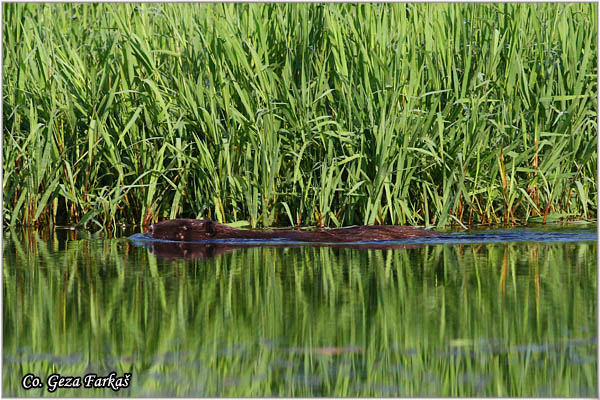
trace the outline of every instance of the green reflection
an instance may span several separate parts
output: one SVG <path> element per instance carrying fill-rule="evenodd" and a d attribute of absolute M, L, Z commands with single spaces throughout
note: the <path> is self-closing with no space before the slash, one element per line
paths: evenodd
<path fill-rule="evenodd" d="M 113 240 L 67 237 L 28 235 L 12 232 L 5 234 L 3 259 L 4 333 L 3 393 L 7 396 L 535 396 L 595 396 L 597 392 L 596 325 L 596 242 L 566 243 L 507 243 L 487 245 L 440 245 L 398 250 L 365 250 L 316 247 L 279 248 L 263 247 L 238 250 L 201 260 L 165 261 L 123 239 Z M 51 394 L 44 389 L 22 390 L 21 378 L 31 372 L 45 380 L 52 373 L 81 377 L 90 372 L 103 375 L 133 373 L 130 388 L 114 392 L 109 389 L 60 389 Z"/>

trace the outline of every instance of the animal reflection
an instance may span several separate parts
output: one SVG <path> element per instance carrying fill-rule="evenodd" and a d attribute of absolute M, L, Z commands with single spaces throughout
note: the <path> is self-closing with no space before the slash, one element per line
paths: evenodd
<path fill-rule="evenodd" d="M 295 248 L 308 246 L 315 247 L 348 248 L 366 250 L 373 249 L 382 250 L 411 249 L 423 247 L 421 244 L 390 244 L 372 243 L 350 244 L 276 244 L 255 243 L 253 244 L 213 243 L 200 243 L 168 242 L 152 241 L 144 243 L 150 253 L 160 258 L 170 260 L 182 259 L 187 260 L 193 260 L 197 259 L 201 260 L 208 259 L 240 249 L 259 247 Z"/>

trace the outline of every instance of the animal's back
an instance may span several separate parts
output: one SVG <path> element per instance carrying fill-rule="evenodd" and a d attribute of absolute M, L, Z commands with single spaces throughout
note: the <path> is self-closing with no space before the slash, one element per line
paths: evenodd
<path fill-rule="evenodd" d="M 437 233 L 423 229 L 413 227 L 389 225 L 369 226 L 356 226 L 330 229 L 308 230 L 274 230 L 270 231 L 258 230 L 246 230 L 233 228 L 210 220 L 177 219 L 165 221 L 152 225 L 148 232 L 151 238 L 180 241 L 201 241 L 219 239 L 260 239 L 265 240 L 280 239 L 303 242 L 324 242 L 335 243 L 367 241 L 396 240 L 400 239 L 437 236 Z"/>

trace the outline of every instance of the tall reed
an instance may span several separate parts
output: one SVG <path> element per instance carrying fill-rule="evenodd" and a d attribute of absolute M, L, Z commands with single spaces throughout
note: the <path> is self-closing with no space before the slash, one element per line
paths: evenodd
<path fill-rule="evenodd" d="M 397 223 L 444 226 L 450 224 L 542 222 L 558 218 L 596 218 L 597 189 L 597 27 L 597 4 L 6 4 L 4 9 L 3 187 L 5 224 L 91 223 L 109 227 L 175 217 L 209 217 L 222 222 L 248 221 L 251 226 Z"/>

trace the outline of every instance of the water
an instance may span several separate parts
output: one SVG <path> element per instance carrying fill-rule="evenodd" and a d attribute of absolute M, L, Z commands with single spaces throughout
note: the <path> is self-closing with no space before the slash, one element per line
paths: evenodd
<path fill-rule="evenodd" d="M 268 396 L 597 396 L 597 240 L 595 228 L 556 228 L 518 229 L 446 234 L 439 238 L 335 246 L 288 243 L 225 242 L 166 245 L 140 237 L 106 240 L 102 236 L 70 231 L 26 235 L 17 231 L 4 233 L 3 390 L 4 396 Z M 88 373 L 105 376 L 114 371 L 118 377 L 131 372 L 130 386 L 119 390 L 84 388 L 47 390 L 46 378 L 53 373 L 83 378 Z M 26 373 L 38 375 L 45 387 L 25 390 L 20 385 Z"/>
<path fill-rule="evenodd" d="M 355 243 L 375 244 L 380 243 L 404 243 L 409 244 L 413 243 L 426 244 L 490 243 L 505 242 L 558 242 L 597 241 L 597 232 L 591 228 L 585 229 L 544 227 L 545 229 L 518 228 L 506 229 L 493 229 L 459 232 L 442 233 L 438 236 L 384 241 L 360 241 Z M 214 240 L 197 241 L 196 243 L 235 243 L 239 244 L 252 243 L 259 243 L 267 245 L 273 243 L 281 244 L 288 243 L 304 243 L 295 241 L 274 239 L 270 240 L 260 239 L 218 239 Z M 153 242 L 161 242 L 180 243 L 172 241 L 150 238 L 147 234 L 135 233 L 128 238 L 137 244 L 148 241 Z"/>

